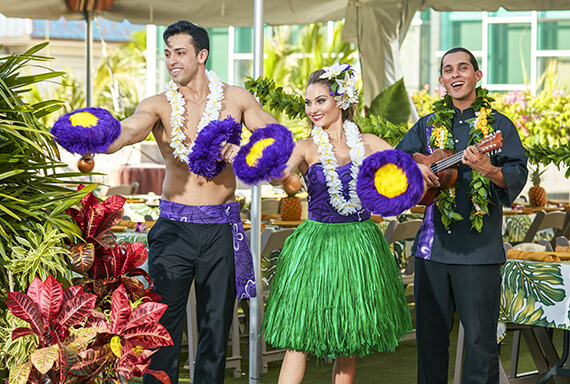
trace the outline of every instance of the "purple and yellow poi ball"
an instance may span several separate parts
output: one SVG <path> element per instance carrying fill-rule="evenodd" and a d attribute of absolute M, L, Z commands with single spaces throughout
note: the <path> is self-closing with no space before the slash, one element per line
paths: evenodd
<path fill-rule="evenodd" d="M 230 116 L 222 120 L 212 120 L 200 131 L 196 138 L 193 149 L 188 156 L 188 167 L 191 172 L 209 179 L 211 179 L 220 174 L 226 166 L 226 162 L 222 160 L 221 150 L 224 142 L 239 145 L 242 129 L 242 125 Z"/>
<path fill-rule="evenodd" d="M 398 150 L 385 150 L 371 155 L 364 160 L 359 168 L 357 183 L 357 192 L 363 207 L 377 214 L 384 216 L 395 216 L 417 204 L 423 195 L 424 185 L 422 174 L 417 164 L 410 155 Z"/>
<path fill-rule="evenodd" d="M 233 162 L 234 171 L 238 179 L 246 184 L 251 185 L 256 184 L 264 180 L 269 180 L 271 177 L 276 179 L 282 177 L 282 171 L 286 168 L 286 164 L 290 157 L 294 147 L 292 133 L 284 126 L 277 124 L 269 124 L 263 128 L 257 129 L 252 135 L 249 142 L 241 148 Z"/>
<path fill-rule="evenodd" d="M 91 107 L 79 109 L 66 114 L 60 117 L 51 128 L 51 132 L 57 143 L 70 152 L 79 154 L 100 153 L 106 152 L 110 144 L 118 138 L 121 132 L 121 126 L 119 121 L 103 108 Z"/>

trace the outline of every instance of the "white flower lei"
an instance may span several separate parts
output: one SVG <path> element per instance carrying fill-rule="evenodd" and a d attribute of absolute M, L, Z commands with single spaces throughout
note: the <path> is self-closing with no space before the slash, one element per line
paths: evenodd
<path fill-rule="evenodd" d="M 182 142 L 187 138 L 182 129 L 184 121 L 185 101 L 183 95 L 178 91 L 179 85 L 170 80 L 166 85 L 165 95 L 171 106 L 171 110 L 170 124 L 172 129 L 170 146 L 174 149 L 173 154 L 175 158 L 182 162 L 188 163 L 188 156 L 192 151 L 195 144 L 193 140 L 189 148 Z M 197 127 L 197 135 L 210 121 L 218 119 L 222 104 L 221 102 L 224 96 L 223 91 L 223 84 L 220 78 L 212 71 L 207 70 L 205 71 L 209 81 L 208 87 L 210 92 L 207 98 L 208 100 L 201 119 Z"/>
<path fill-rule="evenodd" d="M 360 133 L 355 123 L 348 120 L 344 122 L 343 127 L 347 140 L 347 144 L 350 149 L 351 169 L 351 179 L 349 183 L 349 193 L 350 199 L 346 201 L 342 192 L 342 183 L 336 170 L 339 166 L 334 154 L 333 148 L 329 140 L 329 135 L 320 127 L 314 126 L 311 133 L 314 142 L 317 144 L 318 150 L 330 197 L 330 204 L 341 214 L 347 216 L 360 210 L 362 206 L 356 191 L 358 168 L 365 156 L 365 148 L 361 140 Z"/>

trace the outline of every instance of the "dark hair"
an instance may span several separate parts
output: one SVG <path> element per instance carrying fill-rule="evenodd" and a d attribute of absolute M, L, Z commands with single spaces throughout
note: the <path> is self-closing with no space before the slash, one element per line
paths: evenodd
<path fill-rule="evenodd" d="M 443 64 L 443 59 L 449 54 L 460 52 L 464 52 L 465 53 L 469 56 L 469 60 L 473 67 L 475 71 L 478 71 L 479 69 L 478 63 L 476 59 L 472 53 L 467 49 L 462 47 L 456 47 L 447 51 L 442 57 L 440 63 L 439 73 L 442 74 Z"/>
<path fill-rule="evenodd" d="M 204 49 L 208 51 L 210 50 L 208 33 L 205 29 L 197 25 L 185 20 L 181 20 L 168 26 L 163 35 L 163 39 L 166 45 L 168 42 L 168 40 L 171 36 L 184 33 L 192 37 L 192 44 L 195 49 L 197 54 Z"/>
<path fill-rule="evenodd" d="M 336 81 L 333 79 L 320 78 L 320 76 L 326 72 L 322 69 L 319 70 L 312 72 L 309 77 L 307 85 L 307 88 L 312 84 L 318 83 L 326 85 L 330 88 L 331 85 Z M 347 120 L 354 121 L 354 112 L 355 106 L 353 105 L 346 109 L 342 109 L 342 117 L 343 121 Z"/>

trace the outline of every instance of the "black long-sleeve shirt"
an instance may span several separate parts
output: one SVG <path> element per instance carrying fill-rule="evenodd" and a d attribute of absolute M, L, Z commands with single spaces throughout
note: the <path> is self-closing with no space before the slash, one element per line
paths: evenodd
<path fill-rule="evenodd" d="M 460 162 L 456 186 L 456 212 L 462 215 L 463 220 L 451 224 L 448 231 L 441 222 L 441 214 L 437 208 L 433 209 L 433 215 L 427 213 L 422 226 L 414 243 L 413 254 L 416 256 L 447 264 L 496 264 L 505 262 L 502 235 L 502 205 L 510 206 L 522 190 L 526 182 L 528 174 L 527 165 L 527 158 L 514 124 L 505 116 L 494 110 L 493 128 L 502 132 L 503 146 L 500 152 L 491 156 L 491 164 L 501 168 L 506 184 L 506 188 L 502 188 L 491 182 L 489 214 L 484 216 L 481 234 L 471 227 L 469 216 L 473 206 L 470 197 L 467 192 L 472 176 L 471 168 Z M 420 118 L 395 148 L 411 154 L 418 153 L 428 154 L 428 146 L 426 130 L 429 115 Z M 470 128 L 466 120 L 476 117 L 472 108 L 462 111 L 454 107 L 455 113 L 452 123 L 452 132 L 454 139 L 456 152 L 463 150 L 468 146 Z M 433 229 L 433 242 L 418 241 L 424 231 L 424 239 L 429 232 L 430 223 Z"/>

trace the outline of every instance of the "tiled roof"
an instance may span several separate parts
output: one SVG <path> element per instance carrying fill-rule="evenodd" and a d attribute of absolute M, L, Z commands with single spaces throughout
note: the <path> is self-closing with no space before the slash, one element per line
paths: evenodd
<path fill-rule="evenodd" d="M 85 40 L 85 21 L 81 20 L 66 20 L 62 18 L 58 20 L 35 20 L 12 18 L 6 18 L 0 14 L 0 37 L 20 37 L 29 36 L 39 38 L 44 38 L 48 35 L 50 39 L 60 39 Z M 93 26 L 93 36 L 95 40 L 100 39 L 100 32 L 106 41 L 128 41 L 132 39 L 132 32 L 145 29 L 143 25 L 132 24 L 126 20 L 122 22 L 116 22 L 100 18 L 98 18 L 98 24 L 94 19 Z"/>

